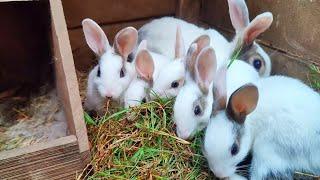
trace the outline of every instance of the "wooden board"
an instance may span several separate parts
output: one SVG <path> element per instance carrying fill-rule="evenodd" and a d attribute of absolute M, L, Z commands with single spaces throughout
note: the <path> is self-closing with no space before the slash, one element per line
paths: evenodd
<path fill-rule="evenodd" d="M 24 16 L 17 19 L 17 24 L 24 24 L 18 31 L 24 32 L 24 26 L 29 26 L 33 24 L 34 31 L 29 30 L 30 34 L 21 34 L 32 37 L 32 32 L 44 34 L 45 38 L 39 34 L 39 38 L 48 39 L 47 44 L 30 50 L 35 54 L 44 51 L 48 48 L 50 55 L 47 59 L 47 63 L 55 67 L 55 73 L 48 73 L 43 76 L 55 75 L 58 94 L 61 100 L 68 124 L 68 129 L 71 135 L 48 142 L 31 145 L 27 147 L 15 149 L 10 151 L 0 152 L 0 179 L 76 179 L 76 173 L 81 173 L 83 167 L 90 161 L 89 152 L 89 147 L 86 128 L 83 118 L 83 113 L 73 59 L 68 34 L 66 23 L 64 17 L 61 0 L 47 0 L 45 1 L 9 2 L 5 4 L 0 3 L 0 7 L 5 7 L 1 5 L 6 5 L 11 8 L 11 11 L 2 11 L 0 12 L 7 15 L 11 18 L 18 16 L 26 12 L 33 11 L 33 5 L 41 5 L 40 7 L 36 6 L 42 14 L 38 14 L 39 17 L 45 17 L 46 21 L 41 21 L 37 18 L 33 18 L 33 16 Z M 37 24 L 47 24 L 47 29 L 39 28 Z M 14 55 L 14 49 L 4 49 Z M 17 40 L 16 45 L 25 45 Z M 36 70 L 40 71 L 41 67 L 35 66 Z M 19 33 L 12 36 L 18 39 Z M 14 29 L 18 26 L 13 25 L 9 27 Z M 14 61 L 10 64 L 17 65 Z M 27 65 L 23 68 L 29 68 Z M 17 8 L 22 6 L 22 9 Z M 15 16 L 11 15 L 17 13 Z M 25 54 L 18 54 L 22 56 Z"/>
<path fill-rule="evenodd" d="M 77 137 L 79 146 L 80 153 L 82 153 L 84 157 L 83 161 L 84 165 L 88 162 L 89 158 L 89 147 L 87 134 L 86 127 L 83 117 L 83 109 L 82 109 L 78 83 L 76 75 L 75 70 L 72 53 L 67 30 L 62 7 L 62 4 L 60 0 L 50 0 L 51 9 L 52 25 L 53 46 L 54 56 L 56 71 L 56 80 L 59 94 L 62 101 L 64 105 L 64 108 L 67 119 L 70 132 Z"/>
<path fill-rule="evenodd" d="M 94 53 L 91 51 L 86 42 L 84 36 L 82 28 L 78 28 L 78 29 L 69 30 L 70 41 L 72 46 L 72 50 L 75 61 L 75 63 L 77 70 L 84 71 L 88 71 L 89 67 L 97 63 L 96 60 Z M 107 35 L 108 38 L 110 43 L 113 43 L 114 37 L 118 31 L 125 27 L 130 26 L 132 26 L 138 29 L 140 27 L 147 22 L 149 21 L 147 20 L 143 20 L 141 21 L 135 21 L 129 22 L 102 26 L 102 28 Z"/>
<path fill-rule="evenodd" d="M 178 3 L 176 10 L 176 17 L 180 18 L 192 23 L 198 23 L 199 21 L 199 17 L 201 6 L 201 1 L 199 0 L 179 0 Z"/>
<path fill-rule="evenodd" d="M 319 45 L 320 37 L 320 1 L 288 1 L 276 0 L 272 1 L 268 0 L 248 0 L 247 2 L 251 19 L 252 19 L 257 15 L 263 12 L 269 11 L 273 13 L 274 17 L 274 22 L 270 29 L 264 33 L 260 38 L 264 43 L 273 48 L 286 52 L 287 55 L 300 59 L 308 63 L 313 63 L 319 66 L 320 64 L 320 43 Z M 220 1 L 202 0 L 202 10 L 201 19 L 205 22 L 216 27 L 219 27 L 224 29 L 233 30 L 228 12 L 228 8 L 227 1 Z"/>
<path fill-rule="evenodd" d="M 175 14 L 177 0 L 161 0 L 161 2 L 158 0 L 120 0 L 122 1 L 116 0 L 63 0 L 63 4 L 67 21 L 68 28 L 79 28 L 81 25 L 81 21 L 85 18 L 91 18 L 100 24 L 106 24 L 118 22 L 122 22 L 158 16 L 173 15 Z"/>
<path fill-rule="evenodd" d="M 76 172 L 81 173 L 82 169 L 81 164 L 81 159 L 77 142 L 76 136 L 70 135 L 72 136 L 65 137 L 46 143 L 41 143 L 31 146 L 19 149 L 9 151 L 1 152 L 0 155 L 0 179 L 12 180 L 27 179 L 75 179 Z"/>

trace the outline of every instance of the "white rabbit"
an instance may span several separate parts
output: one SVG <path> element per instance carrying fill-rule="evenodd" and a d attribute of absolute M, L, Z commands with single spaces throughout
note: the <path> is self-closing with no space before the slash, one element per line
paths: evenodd
<path fill-rule="evenodd" d="M 86 110 L 95 110 L 100 109 L 106 99 L 118 100 L 131 81 L 135 74 L 135 70 L 133 64 L 129 62 L 127 62 L 128 56 L 133 50 L 137 44 L 138 34 L 136 29 L 132 27 L 125 28 L 118 32 L 115 38 L 113 47 L 111 47 L 105 34 L 98 24 L 89 18 L 82 21 L 83 29 L 86 41 L 91 49 L 99 58 L 99 64 L 94 67 L 91 71 L 88 78 L 87 97 L 85 104 Z"/>
<path fill-rule="evenodd" d="M 250 65 L 240 60 L 235 60 L 227 71 L 225 65 L 219 67 L 217 61 L 214 50 L 211 48 L 207 47 L 203 49 L 197 57 L 193 73 L 190 69 L 190 65 L 188 70 L 192 75 L 192 80 L 183 87 L 181 89 L 176 99 L 174 106 L 174 122 L 175 120 L 177 134 L 180 138 L 187 139 L 191 138 L 196 132 L 206 127 L 209 121 L 212 110 L 212 106 L 219 103 L 220 99 L 213 99 L 213 93 L 210 93 L 212 86 L 212 81 L 221 84 L 225 84 L 220 82 L 226 81 L 228 90 L 231 92 L 244 84 L 258 80 L 259 78 L 258 72 Z M 217 67 L 220 70 L 216 73 Z M 215 93 L 219 93 L 217 90 Z"/>
<path fill-rule="evenodd" d="M 156 19 L 146 24 L 139 29 L 139 41 L 144 39 L 148 41 L 148 47 L 151 51 L 159 53 L 171 58 L 175 57 L 175 49 L 173 46 L 175 39 L 175 32 L 178 25 L 181 29 L 182 36 L 184 40 L 184 47 L 190 47 L 193 42 L 198 38 L 203 35 L 209 36 L 210 40 L 210 46 L 216 50 L 216 54 L 219 59 L 228 59 L 228 57 L 231 53 L 232 49 L 228 47 L 232 45 L 219 33 L 215 29 L 210 29 L 206 30 L 195 25 L 187 22 L 183 20 L 171 17 L 165 17 L 158 19 Z M 186 54 L 185 52 L 182 54 Z"/>
<path fill-rule="evenodd" d="M 215 110 L 205 133 L 204 148 L 204 153 L 209 163 L 210 168 L 218 178 L 241 179 L 245 179 L 237 174 L 237 164 L 241 162 L 251 150 L 253 158 L 249 173 L 250 179 L 257 180 L 273 177 L 279 178 L 292 179 L 292 174 L 296 171 L 302 171 L 316 174 L 320 174 L 320 156 L 319 152 L 320 146 L 320 98 L 319 94 L 298 80 L 292 78 L 281 76 L 271 76 L 273 77 L 263 78 L 252 84 L 243 85 L 230 96 L 227 106 L 221 107 Z"/>
<path fill-rule="evenodd" d="M 174 32 L 177 25 L 181 27 L 183 36 L 185 39 L 185 47 L 189 47 L 194 40 L 199 36 L 204 34 L 209 36 L 211 40 L 210 46 L 211 46 L 215 49 L 218 59 L 223 59 L 228 60 L 233 51 L 237 49 L 239 45 L 241 48 L 240 56 L 238 59 L 247 61 L 250 64 L 259 72 L 260 76 L 265 77 L 270 75 L 271 69 L 271 63 L 270 58 L 262 48 L 257 44 L 254 41 L 259 35 L 269 28 L 273 20 L 273 16 L 270 12 L 264 13 L 258 16 L 249 24 L 249 18 L 248 9 L 244 1 L 245 0 L 228 0 L 229 6 L 229 12 L 233 26 L 236 30 L 236 35 L 232 42 L 229 43 L 222 35 L 212 28 L 207 30 L 177 18 L 169 17 L 165 17 L 151 21 L 139 29 L 139 40 L 145 39 L 149 42 L 148 47 L 151 50 L 165 55 L 169 57 L 173 57 L 174 53 L 172 46 L 174 38 Z"/>
<path fill-rule="evenodd" d="M 249 14 L 247 6 L 244 0 L 228 0 L 229 9 L 229 13 L 232 24 L 236 31 L 236 35 L 231 43 L 234 49 L 239 48 L 236 46 L 241 46 L 241 51 L 239 55 L 238 59 L 244 60 L 250 64 L 258 71 L 260 76 L 265 77 L 270 75 L 272 66 L 270 58 L 268 55 L 255 41 L 256 38 L 270 27 L 273 21 L 273 17 L 272 13 L 268 12 L 263 13 L 257 16 L 250 22 L 249 18 Z"/>
<path fill-rule="evenodd" d="M 175 55 L 175 59 L 171 59 L 167 57 L 157 53 L 152 52 L 147 50 L 147 43 L 144 39 L 140 44 L 138 48 L 134 62 L 137 73 L 137 76 L 130 84 L 124 95 L 124 101 L 125 107 L 134 106 L 139 105 L 143 101 L 153 99 L 156 97 L 164 97 L 168 98 L 175 97 L 178 93 L 180 89 L 184 85 L 185 77 L 185 73 L 184 46 L 180 28 L 178 27 L 176 32 Z"/>

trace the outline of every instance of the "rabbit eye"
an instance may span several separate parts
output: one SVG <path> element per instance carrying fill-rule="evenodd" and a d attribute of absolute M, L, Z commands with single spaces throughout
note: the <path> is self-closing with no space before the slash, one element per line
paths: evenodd
<path fill-rule="evenodd" d="M 259 59 L 254 59 L 253 61 L 253 65 L 255 69 L 260 70 L 260 69 L 262 65 L 262 61 Z"/>
<path fill-rule="evenodd" d="M 179 82 L 177 81 L 173 81 L 171 84 L 172 89 L 173 88 L 177 88 L 179 86 Z"/>
<path fill-rule="evenodd" d="M 198 105 L 196 105 L 194 109 L 194 113 L 196 116 L 200 115 L 202 111 L 201 110 L 200 106 Z"/>
<path fill-rule="evenodd" d="M 120 78 L 123 78 L 125 75 L 123 68 L 120 70 Z"/>
<path fill-rule="evenodd" d="M 239 147 L 237 143 L 233 143 L 233 144 L 231 148 L 231 154 L 232 156 L 236 155 L 239 151 Z"/>
<path fill-rule="evenodd" d="M 142 101 L 142 103 L 146 103 L 146 98 L 143 98 Z"/>
<path fill-rule="evenodd" d="M 134 57 L 133 53 L 130 53 L 127 59 L 127 62 L 131 62 L 129 63 L 133 62 Z"/>
<path fill-rule="evenodd" d="M 97 77 L 100 77 L 101 75 L 100 67 L 99 65 L 97 73 Z"/>

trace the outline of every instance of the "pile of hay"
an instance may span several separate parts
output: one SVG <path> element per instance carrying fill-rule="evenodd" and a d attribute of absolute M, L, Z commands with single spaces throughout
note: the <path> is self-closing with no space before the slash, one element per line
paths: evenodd
<path fill-rule="evenodd" d="M 79 177 L 79 179 L 153 179 L 211 179 L 208 177 L 214 177 L 210 172 L 204 157 L 201 152 L 200 142 L 202 138 L 199 134 L 194 141 L 190 142 L 180 139 L 175 135 L 173 122 L 171 118 L 173 100 L 161 100 L 157 101 L 153 101 L 131 109 L 112 109 L 102 117 L 97 117 L 97 122 L 86 114 L 85 118 L 88 125 L 89 138 L 92 146 L 91 152 L 92 160 L 85 170 Z"/>
<path fill-rule="evenodd" d="M 175 134 L 172 118 L 172 108 L 174 100 L 163 100 L 159 99 L 131 109 L 105 107 L 105 115 L 98 117 L 91 117 L 85 113 L 85 119 L 88 127 L 89 139 L 91 146 L 91 162 L 82 173 L 79 174 L 78 179 L 217 179 L 209 169 L 205 158 L 202 154 L 202 147 L 203 134 L 199 134 L 190 142 L 178 138 Z M 85 100 L 85 96 L 87 81 L 87 73 L 81 72 L 77 72 L 80 89 L 80 94 L 83 101 Z M 319 177 L 299 172 L 295 172 L 295 179 L 313 179 Z M 320 82 L 319 70 L 317 73 L 313 73 L 311 77 L 314 81 L 314 74 L 317 75 L 316 81 L 311 82 L 316 91 L 320 89 L 318 82 Z"/>
<path fill-rule="evenodd" d="M 48 85 L 41 90 L 40 94 L 35 94 L 30 97 L 19 97 L 19 96 L 3 99 L 0 102 L 0 151 L 13 149 L 28 146 L 36 143 L 50 141 L 67 135 L 67 124 L 62 110 L 60 110 L 60 104 L 55 90 L 48 90 Z"/>

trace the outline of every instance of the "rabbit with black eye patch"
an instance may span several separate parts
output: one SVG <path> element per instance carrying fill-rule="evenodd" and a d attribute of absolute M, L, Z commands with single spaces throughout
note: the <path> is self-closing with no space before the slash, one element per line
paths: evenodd
<path fill-rule="evenodd" d="M 235 60 L 228 70 L 227 70 L 226 64 L 221 63 L 222 60 L 217 58 L 215 52 L 211 47 L 202 45 L 210 42 L 203 37 L 197 39 L 189 49 L 186 62 L 187 62 L 187 77 L 189 77 L 184 87 L 182 87 L 178 95 L 174 104 L 174 121 L 176 125 L 176 131 L 178 136 L 183 139 L 191 139 L 195 133 L 205 128 L 209 121 L 213 105 L 220 104 L 221 100 L 217 98 L 213 98 L 213 94 L 217 94 L 224 93 L 224 91 L 215 90 L 214 93 L 211 92 L 213 82 L 223 85 L 231 92 L 232 92 L 244 84 L 258 80 L 259 78 L 258 72 L 250 65 L 240 60 Z M 220 71 L 216 72 L 217 68 Z"/>
<path fill-rule="evenodd" d="M 220 178 L 239 179 L 244 179 L 238 171 L 237 165 L 245 158 L 250 150 L 253 156 L 252 162 L 249 172 L 250 179 L 257 180 L 269 178 L 271 174 L 276 177 L 285 177 L 285 179 L 293 179 L 292 175 L 296 171 L 309 172 L 315 174 L 320 175 L 320 157 L 319 153 L 320 145 L 320 98 L 319 94 L 298 80 L 289 77 L 279 76 L 274 76 L 265 78 L 259 80 L 253 84 L 248 84 L 244 85 L 231 94 L 227 102 L 223 103 L 225 105 L 214 109 L 214 112 L 206 131 L 204 142 L 204 153 L 214 174 Z M 214 84 L 215 89 L 221 89 L 219 84 Z M 220 99 L 228 99 L 226 98 L 220 97 Z"/>
<path fill-rule="evenodd" d="M 248 9 L 244 0 L 228 0 L 229 12 L 232 24 L 236 31 L 236 35 L 232 41 L 228 42 L 224 37 L 224 36 L 214 29 L 204 29 L 193 24 L 187 22 L 183 20 L 171 17 L 165 17 L 151 21 L 152 22 L 146 24 L 139 29 L 139 41 L 144 39 L 148 41 L 148 49 L 159 53 L 169 57 L 174 57 L 174 49 L 170 47 L 174 42 L 174 34 L 176 26 L 180 26 L 182 34 L 184 38 L 185 47 L 189 47 L 199 36 L 204 35 L 209 36 L 211 40 L 210 45 L 215 51 L 218 59 L 229 60 L 229 57 L 235 49 L 241 46 L 241 50 L 239 60 L 243 60 L 255 68 L 261 77 L 269 76 L 271 71 L 271 62 L 270 58 L 267 54 L 255 41 L 256 38 L 270 27 L 273 21 L 273 15 L 269 12 L 263 13 L 255 17 L 250 23 Z"/>
<path fill-rule="evenodd" d="M 176 96 L 181 88 L 184 84 L 185 78 L 185 71 L 184 46 L 183 39 L 181 35 L 181 31 L 179 27 L 177 27 L 176 36 L 175 51 L 175 55 L 174 60 L 160 54 L 147 50 L 147 41 L 143 40 L 138 47 L 134 61 L 135 66 L 137 74 L 133 81 L 132 81 L 127 89 L 124 94 L 124 103 L 125 107 L 130 107 L 138 105 L 143 101 L 144 102 L 154 99 L 157 97 L 166 98 L 171 98 Z"/>
<path fill-rule="evenodd" d="M 91 71 L 88 78 L 87 97 L 85 104 L 85 108 L 88 110 L 99 110 L 103 105 L 106 99 L 119 100 L 123 93 L 127 88 L 135 75 L 135 69 L 133 64 L 127 61 L 129 55 L 134 49 L 137 43 L 138 35 L 137 30 L 132 27 L 125 28 L 118 32 L 115 38 L 113 47 L 111 47 L 105 34 L 99 25 L 91 19 L 86 19 L 82 21 L 83 29 L 86 41 L 91 49 L 99 58 L 99 63 Z"/>

